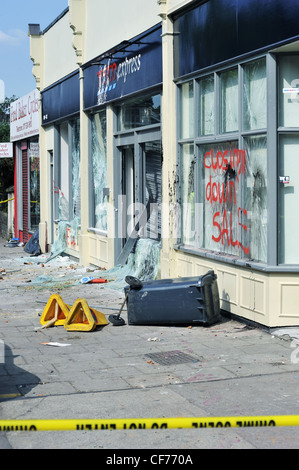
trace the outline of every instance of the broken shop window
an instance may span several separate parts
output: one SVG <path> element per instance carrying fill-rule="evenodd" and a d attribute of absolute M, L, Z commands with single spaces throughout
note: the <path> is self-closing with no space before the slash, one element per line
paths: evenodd
<path fill-rule="evenodd" d="M 203 136 L 208 135 L 214 134 L 215 128 L 215 114 L 214 107 L 215 93 L 214 76 L 212 75 L 207 77 L 200 80 L 199 83 L 199 117 L 198 121 L 199 135 Z"/>
<path fill-rule="evenodd" d="M 30 157 L 30 220 L 31 230 L 37 229 L 40 219 L 40 161 L 39 156 L 34 155 Z"/>
<path fill-rule="evenodd" d="M 57 215 L 55 209 L 55 218 L 57 218 L 61 221 L 72 221 L 75 217 L 80 219 L 81 213 L 80 182 L 80 122 L 78 118 L 69 122 L 65 122 L 60 125 L 59 133 L 60 135 L 60 154 L 57 160 L 58 171 L 59 173 L 57 180 L 53 180 L 53 189 L 54 193 L 58 199 L 56 200 L 58 212 Z"/>
<path fill-rule="evenodd" d="M 238 130 L 238 70 L 238 68 L 221 73 L 220 78 L 221 86 L 221 132 L 224 133 L 236 131 Z"/>
<path fill-rule="evenodd" d="M 181 171 L 182 179 L 181 183 L 182 197 L 182 242 L 185 244 L 231 255 L 254 259 L 260 261 L 266 261 L 267 245 L 267 147 L 266 136 L 256 136 L 245 139 L 245 149 L 239 149 L 237 141 L 219 144 L 214 146 L 204 145 L 199 147 L 198 167 L 196 164 L 192 145 L 182 145 Z M 195 176 L 198 170 L 198 185 L 196 190 L 195 183 Z"/>
<path fill-rule="evenodd" d="M 267 89 L 266 66 L 266 59 L 264 58 L 251 62 L 244 66 L 243 100 L 243 114 L 244 130 L 253 130 L 265 128 L 267 127 Z"/>
<path fill-rule="evenodd" d="M 267 262 L 267 230 L 268 222 L 267 199 L 267 139 L 265 135 L 259 136 L 249 137 L 245 139 L 245 148 L 247 157 L 246 162 L 245 183 L 243 187 L 243 195 L 244 205 L 247 211 L 247 225 L 246 242 L 250 247 L 249 258 L 263 262 Z"/>
<path fill-rule="evenodd" d="M 79 119 L 72 122 L 71 129 L 72 146 L 71 149 L 72 181 L 72 218 L 77 217 L 80 221 L 81 213 L 81 207 L 80 184 L 80 123 Z"/>
<path fill-rule="evenodd" d="M 243 231 L 246 231 L 246 225 L 243 220 L 244 211 L 242 205 L 240 187 L 240 180 L 245 171 L 245 151 L 238 149 L 237 141 L 226 144 L 219 144 L 212 147 L 208 145 L 201 146 L 199 149 L 200 156 L 199 161 L 199 187 L 202 218 L 203 222 L 202 231 L 200 242 L 202 248 L 223 252 L 232 255 L 240 255 L 239 248 L 242 248 L 247 255 L 248 247 L 243 244 Z"/>
<path fill-rule="evenodd" d="M 92 142 L 92 181 L 94 206 L 93 213 L 93 219 L 92 223 L 95 228 L 105 231 L 107 230 L 107 196 L 104 191 L 107 186 L 107 164 L 106 141 L 106 119 L 105 110 L 92 116 L 91 124 Z"/>

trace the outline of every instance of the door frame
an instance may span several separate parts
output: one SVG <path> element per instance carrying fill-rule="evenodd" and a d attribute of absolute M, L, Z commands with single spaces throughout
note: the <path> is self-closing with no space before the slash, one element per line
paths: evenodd
<path fill-rule="evenodd" d="M 160 126 L 152 126 L 148 129 L 136 129 L 132 131 L 119 133 L 119 134 L 115 136 L 114 145 L 114 177 L 115 199 L 115 218 L 114 222 L 115 226 L 115 237 L 114 244 L 115 260 L 117 259 L 123 247 L 122 229 L 120 231 L 120 225 L 122 220 L 122 213 L 123 209 L 121 204 L 122 188 L 123 169 L 122 164 L 122 152 L 125 146 L 134 146 L 134 175 L 135 203 L 144 203 L 144 161 L 142 144 L 153 141 L 162 141 L 162 135 Z"/>

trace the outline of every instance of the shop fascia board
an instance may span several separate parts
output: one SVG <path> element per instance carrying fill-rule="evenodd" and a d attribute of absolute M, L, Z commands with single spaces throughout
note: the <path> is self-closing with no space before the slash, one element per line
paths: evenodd
<path fill-rule="evenodd" d="M 147 44 L 144 38 L 157 29 L 161 27 L 161 22 L 155 25 L 146 31 L 139 35 L 129 40 L 124 40 L 120 43 L 114 46 L 110 49 L 90 60 L 82 65 L 82 69 L 88 68 L 89 66 L 96 65 L 101 65 L 101 61 L 111 58 L 116 59 L 118 58 L 114 56 L 118 53 L 128 53 L 133 52 L 126 49 L 130 47 L 137 44 Z"/>

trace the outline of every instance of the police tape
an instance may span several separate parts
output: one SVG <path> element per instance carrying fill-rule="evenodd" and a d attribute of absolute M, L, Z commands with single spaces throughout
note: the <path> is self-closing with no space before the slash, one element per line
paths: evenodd
<path fill-rule="evenodd" d="M 39 419 L 35 420 L 0 420 L 0 432 L 21 431 L 82 431 L 115 430 L 152 429 L 182 429 L 223 428 L 265 427 L 288 426 L 299 426 L 299 415 L 283 415 L 281 416 L 257 416 L 235 417 L 210 417 L 166 418 L 126 419 L 93 419 L 89 420 L 83 419 L 47 419 L 43 420 Z"/>
<path fill-rule="evenodd" d="M 4 201 L 0 201 L 0 204 L 6 203 L 15 199 L 16 198 L 12 198 L 8 199 Z"/>
<path fill-rule="evenodd" d="M 3 201 L 0 201 L 0 204 L 6 203 L 11 201 L 15 200 L 15 198 L 11 198 Z M 31 204 L 40 204 L 40 202 L 38 201 L 30 201 Z"/>

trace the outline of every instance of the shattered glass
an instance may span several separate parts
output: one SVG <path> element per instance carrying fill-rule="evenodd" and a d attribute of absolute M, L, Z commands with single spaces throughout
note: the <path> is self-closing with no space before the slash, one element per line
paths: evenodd
<path fill-rule="evenodd" d="M 94 220 L 93 227 L 107 232 L 107 195 L 104 195 L 104 189 L 107 185 L 107 165 L 106 142 L 106 120 L 105 111 L 94 115 L 93 115 L 91 123 L 92 141 L 92 175 L 94 195 Z"/>
<path fill-rule="evenodd" d="M 214 94 L 215 96 L 214 87 L 214 77 L 213 75 L 203 79 L 199 81 L 200 87 L 199 120 L 199 134 L 203 136 L 206 135 L 210 135 L 214 134 L 215 115 L 214 106 Z"/>
<path fill-rule="evenodd" d="M 266 59 L 262 57 L 262 59 L 255 61 L 244 66 L 244 77 L 243 94 L 244 130 L 251 130 L 265 128 L 267 127 L 267 90 L 266 67 Z"/>
<path fill-rule="evenodd" d="M 58 224 L 57 229 L 57 233 L 56 238 L 52 246 L 49 258 L 51 258 L 60 254 L 67 248 L 67 234 L 68 222 L 66 221 L 60 221 Z"/>
<path fill-rule="evenodd" d="M 222 73 L 221 76 L 221 131 L 225 133 L 234 131 L 238 130 L 238 69 L 234 69 Z"/>
<path fill-rule="evenodd" d="M 69 202 L 68 200 L 63 193 L 60 188 L 58 191 L 58 209 L 59 219 L 60 221 L 64 221 L 69 219 Z"/>
<path fill-rule="evenodd" d="M 183 244 L 210 250 L 216 253 L 267 262 L 267 227 L 268 223 L 267 202 L 267 136 L 264 130 L 267 126 L 267 87 L 266 58 L 261 58 L 236 67 L 183 84 L 181 88 L 181 138 L 192 137 L 192 115 L 198 114 L 198 141 L 197 151 L 193 152 L 192 144 L 188 143 L 181 144 L 180 188 L 181 192 L 181 240 Z M 242 116 L 239 116 L 239 97 L 242 93 Z M 197 102 L 193 103 L 193 87 L 196 83 Z M 235 137 L 228 137 L 226 133 L 234 133 Z M 206 136 L 213 136 L 209 142 Z M 217 83 L 213 82 L 218 75 Z M 242 90 L 238 85 L 242 82 Z M 254 135 L 258 129 L 259 135 Z"/>
<path fill-rule="evenodd" d="M 244 186 L 244 206 L 246 209 L 246 221 L 244 223 L 247 229 L 244 233 L 246 239 L 245 245 L 250 247 L 248 257 L 255 260 L 267 262 L 267 227 L 268 223 L 267 212 L 267 140 L 266 136 L 247 137 L 245 141 L 246 155 L 246 182 Z"/>
<path fill-rule="evenodd" d="M 186 138 L 193 137 L 194 133 L 194 90 L 193 81 L 191 81 L 186 83 L 181 86 L 180 101 L 180 113 L 181 117 L 180 122 L 180 138 Z"/>
<path fill-rule="evenodd" d="M 59 220 L 68 221 L 72 220 L 75 216 L 80 218 L 81 213 L 80 182 L 80 121 L 78 119 L 70 122 L 70 127 L 65 124 L 61 126 L 61 146 L 64 148 L 61 150 L 59 170 L 60 174 L 59 180 L 60 180 L 59 186 L 55 187 L 55 191 L 58 196 L 58 216 Z M 67 144 L 71 140 L 70 149 Z M 67 177 L 70 170 L 72 176 Z"/>
<path fill-rule="evenodd" d="M 72 122 L 72 126 L 71 139 L 72 137 L 71 155 L 72 163 L 71 161 L 72 169 L 72 213 L 73 217 L 78 217 L 80 220 L 81 212 L 81 207 L 80 184 L 80 123 L 79 119 Z"/>
<path fill-rule="evenodd" d="M 66 180 L 64 191 L 60 188 L 57 188 L 58 196 L 58 211 L 59 221 L 57 227 L 56 237 L 51 250 L 48 261 L 62 253 L 67 249 L 67 234 L 69 236 L 70 245 L 77 244 L 78 230 L 81 220 L 81 207 L 80 184 L 80 120 L 77 119 L 70 122 L 68 129 L 70 129 L 71 150 L 69 163 L 71 171 L 71 181 Z M 71 203 L 65 194 L 72 194 Z M 62 179 L 63 175 L 63 167 L 61 166 L 60 170 Z"/>
<path fill-rule="evenodd" d="M 61 290 L 78 284 L 78 279 L 75 279 L 74 276 L 69 276 L 59 275 L 55 277 L 46 275 L 41 275 L 36 278 L 32 281 L 32 285 L 36 291 L 47 290 Z"/>
<path fill-rule="evenodd" d="M 238 220 L 238 209 L 240 206 L 240 195 L 239 186 L 241 167 L 238 163 L 239 154 L 237 141 L 210 146 L 210 145 L 199 146 L 199 181 L 200 195 L 199 208 L 203 222 L 202 236 L 200 238 L 200 247 L 229 254 L 236 255 L 239 253 L 238 244 L 235 242 L 240 239 Z"/>
<path fill-rule="evenodd" d="M 31 156 L 29 162 L 30 160 L 30 220 L 31 230 L 36 229 L 38 226 L 40 219 L 40 161 L 39 156 Z"/>
<path fill-rule="evenodd" d="M 129 254 L 127 263 L 123 265 L 119 265 L 107 271 L 101 271 L 100 277 L 109 281 L 108 287 L 117 290 L 122 290 L 127 284 L 124 279 L 128 275 L 133 276 L 143 281 L 156 279 L 159 271 L 159 263 L 161 246 L 161 242 L 156 241 L 148 238 L 142 238 L 137 240 L 134 251 Z"/>

